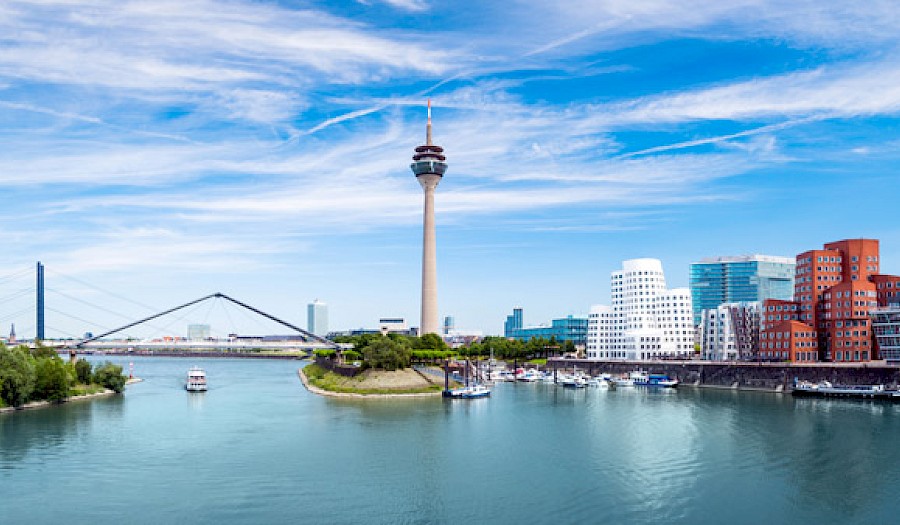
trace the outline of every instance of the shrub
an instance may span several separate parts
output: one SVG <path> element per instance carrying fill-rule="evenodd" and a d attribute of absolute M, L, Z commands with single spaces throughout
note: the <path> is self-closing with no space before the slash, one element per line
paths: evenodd
<path fill-rule="evenodd" d="M 122 373 L 122 367 L 109 362 L 106 362 L 95 370 L 93 377 L 94 382 L 117 393 L 121 393 L 124 389 L 127 379 Z"/>
<path fill-rule="evenodd" d="M 43 399 L 53 401 L 63 401 L 69 396 L 69 379 L 65 363 L 56 355 L 49 358 L 43 357 L 36 360 L 35 373 L 36 377 L 33 395 L 34 399 Z"/>
<path fill-rule="evenodd" d="M 26 347 L 19 347 L 10 349 L 0 344 L 0 397 L 8 406 L 18 406 L 26 402 L 33 392 L 36 377 L 34 360 Z"/>
<path fill-rule="evenodd" d="M 82 384 L 88 384 L 91 382 L 92 374 L 92 367 L 90 363 L 86 360 L 82 358 L 78 360 L 75 364 L 76 375 L 77 377 L 77 381 Z"/>
<path fill-rule="evenodd" d="M 303 371 L 307 378 L 311 380 L 315 380 L 322 379 L 325 375 L 326 371 L 317 365 L 313 364 L 308 364 L 303 370 Z"/>

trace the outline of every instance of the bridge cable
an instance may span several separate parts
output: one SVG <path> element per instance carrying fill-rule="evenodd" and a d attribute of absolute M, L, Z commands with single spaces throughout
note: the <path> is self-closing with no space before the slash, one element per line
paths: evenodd
<path fill-rule="evenodd" d="M 125 319 L 131 319 L 131 317 L 107 308 L 68 294 L 53 288 L 47 288 L 47 290 L 72 300 L 116 316 Z M 156 325 L 149 324 L 147 325 L 158 330 L 165 330 Z M 92 322 L 87 323 L 97 326 L 101 326 L 99 324 Z"/>
<path fill-rule="evenodd" d="M 95 322 L 91 321 L 69 314 L 48 306 L 44 306 L 47 310 L 63 316 L 69 318 L 82 322 L 89 326 L 97 327 L 104 330 L 110 329 L 106 326 L 101 325 Z"/>
<path fill-rule="evenodd" d="M 0 318 L 0 322 L 4 322 L 10 319 L 14 319 L 19 316 L 27 313 L 31 313 L 33 310 L 33 306 L 29 306 L 14 313 L 12 313 Z"/>
<path fill-rule="evenodd" d="M 153 315 L 128 324 L 124 326 L 90 338 L 85 339 L 76 344 L 77 347 L 80 347 L 87 343 L 126 329 L 142 324 L 146 322 L 166 315 L 209 299 L 216 295 L 211 294 L 189 302 Z"/>
<path fill-rule="evenodd" d="M 28 274 L 34 273 L 32 272 L 36 271 L 32 268 L 28 268 L 21 270 L 8 274 L 4 276 L 0 277 L 0 285 L 7 281 L 15 279 L 24 277 Z"/>
<path fill-rule="evenodd" d="M 338 344 L 326 338 L 319 336 L 280 319 L 274 316 L 221 293 L 217 293 L 216 295 L 254 312 L 291 329 L 296 331 L 302 335 L 308 340 L 311 339 L 326 345 L 332 348 L 339 349 L 343 348 Z"/>
<path fill-rule="evenodd" d="M 159 311 L 158 307 L 151 306 L 132 299 L 128 297 L 105 289 L 69 275 L 51 269 L 51 274 L 66 278 L 93 289 L 141 307 L 146 309 L 149 311 Z"/>
<path fill-rule="evenodd" d="M 8 302 L 18 298 L 26 296 L 34 293 L 36 288 L 32 287 L 25 289 L 21 289 L 17 291 L 10 295 L 4 297 L 0 297 L 0 302 Z"/>
<path fill-rule="evenodd" d="M 230 333 L 238 334 L 237 326 L 232 318 L 228 308 L 227 308 L 225 303 L 221 302 L 222 309 L 225 315 L 228 320 L 230 328 Z"/>
<path fill-rule="evenodd" d="M 78 335 L 66 331 L 66 330 L 53 327 L 54 326 L 46 325 L 46 328 L 48 328 L 55 332 L 63 334 L 68 336 L 72 339 L 77 339 Z"/>
<path fill-rule="evenodd" d="M 173 320 L 163 327 L 163 331 L 170 332 L 173 325 L 179 322 L 184 322 L 185 319 L 199 309 L 200 305 L 199 303 L 189 310 L 188 310 L 182 315 L 173 319 Z"/>

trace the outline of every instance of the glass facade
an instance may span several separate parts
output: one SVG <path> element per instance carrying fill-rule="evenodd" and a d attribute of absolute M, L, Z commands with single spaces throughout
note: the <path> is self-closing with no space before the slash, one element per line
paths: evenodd
<path fill-rule="evenodd" d="M 792 300 L 794 291 L 795 261 L 791 258 L 764 256 L 747 256 L 745 257 L 725 257 L 693 263 L 690 272 L 690 284 L 693 300 L 694 325 L 700 324 L 702 311 L 716 308 L 725 303 L 746 302 L 762 302 L 768 299 Z"/>
<path fill-rule="evenodd" d="M 893 303 L 889 307 L 873 310 L 871 314 L 873 330 L 877 341 L 878 349 L 881 358 L 891 362 L 895 362 L 900 361 L 900 303 Z"/>
<path fill-rule="evenodd" d="M 535 338 L 541 337 L 547 339 L 554 338 L 559 342 L 571 341 L 577 345 L 586 345 L 587 340 L 588 322 L 588 318 L 580 318 L 570 315 L 565 318 L 551 320 L 551 326 L 545 326 L 522 328 L 521 326 L 506 333 L 506 337 L 512 338 L 525 341 Z"/>
<path fill-rule="evenodd" d="M 514 309 L 512 314 L 507 316 L 504 326 L 504 337 L 511 338 L 514 332 L 523 328 L 523 309 L 518 307 Z"/>

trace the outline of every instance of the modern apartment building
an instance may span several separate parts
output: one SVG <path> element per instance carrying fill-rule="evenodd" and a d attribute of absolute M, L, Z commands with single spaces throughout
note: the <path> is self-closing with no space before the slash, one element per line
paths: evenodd
<path fill-rule="evenodd" d="M 700 311 L 718 308 L 720 304 L 742 302 L 761 302 L 767 299 L 792 300 L 794 289 L 795 258 L 764 255 L 746 255 L 709 258 L 691 264 L 690 275 L 690 283 L 693 305 L 694 325 L 699 325 L 701 321 Z"/>
<path fill-rule="evenodd" d="M 900 277 L 879 274 L 879 241 L 872 239 L 850 239 L 825 244 L 823 249 L 810 250 L 797 255 L 793 301 L 765 301 L 763 328 L 760 346 L 760 357 L 764 359 L 802 361 L 866 362 L 877 358 L 877 349 L 871 323 L 871 313 L 879 304 L 884 305 L 890 297 L 888 284 L 893 288 L 900 283 Z"/>
<path fill-rule="evenodd" d="M 661 262 L 656 259 L 632 259 L 623 262 L 623 269 L 611 273 L 611 307 L 596 306 L 592 308 L 588 320 L 588 335 L 587 358 L 594 359 L 648 360 L 692 357 L 694 352 L 694 333 L 690 290 L 685 288 L 668 290 Z"/>
<path fill-rule="evenodd" d="M 702 359 L 718 361 L 750 360 L 756 358 L 756 352 L 759 347 L 760 324 L 761 320 L 760 305 L 757 301 L 748 302 L 726 303 L 712 309 L 705 309 L 701 311 L 701 321 L 699 327 Z"/>

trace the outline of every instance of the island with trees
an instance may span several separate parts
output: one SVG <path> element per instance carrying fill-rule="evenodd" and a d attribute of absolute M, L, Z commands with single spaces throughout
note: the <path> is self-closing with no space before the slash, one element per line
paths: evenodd
<path fill-rule="evenodd" d="M 34 349 L 24 346 L 8 347 L 0 342 L 0 410 L 7 411 L 18 408 L 48 405 L 62 403 L 73 398 L 110 393 L 121 393 L 124 389 L 127 379 L 122 372 L 122 367 L 108 362 L 95 367 L 82 358 L 73 363 L 64 361 L 53 349 L 39 345 Z"/>
<path fill-rule="evenodd" d="M 392 334 L 369 334 L 334 338 L 336 342 L 353 344 L 353 350 L 317 350 L 315 362 L 300 370 L 301 381 L 313 392 L 325 395 L 382 396 L 440 395 L 444 387 L 443 368 L 451 359 L 482 360 L 493 357 L 515 363 L 546 364 L 547 358 L 566 352 L 575 352 L 570 342 L 559 343 L 554 339 L 535 338 L 526 342 L 498 337 L 486 337 L 482 341 L 451 350 L 439 335 L 431 334 L 415 337 Z M 451 383 L 450 388 L 458 385 Z"/>

